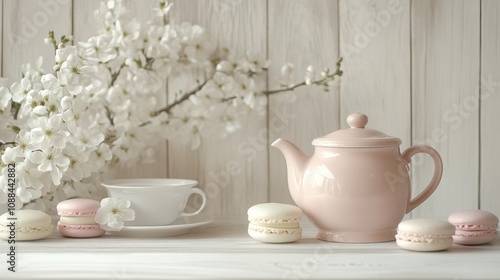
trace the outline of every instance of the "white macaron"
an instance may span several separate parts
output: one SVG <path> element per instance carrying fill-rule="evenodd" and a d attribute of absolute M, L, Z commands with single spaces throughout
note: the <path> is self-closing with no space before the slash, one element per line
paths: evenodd
<path fill-rule="evenodd" d="M 284 243 L 298 241 L 302 236 L 302 230 L 300 226 L 300 221 L 302 217 L 303 213 L 301 209 L 292 205 L 276 203 L 264 203 L 253 206 L 248 209 L 248 221 L 249 219 L 248 233 L 251 237 L 259 241 L 267 243 Z"/>
<path fill-rule="evenodd" d="M 15 210 L 15 216 L 11 216 L 9 212 L 5 213 L 0 216 L 0 238 L 6 240 L 14 239 L 17 241 L 29 241 L 42 239 L 48 237 L 53 231 L 53 227 L 51 223 L 51 217 L 47 214 L 38 210 L 24 209 L 24 210 Z"/>

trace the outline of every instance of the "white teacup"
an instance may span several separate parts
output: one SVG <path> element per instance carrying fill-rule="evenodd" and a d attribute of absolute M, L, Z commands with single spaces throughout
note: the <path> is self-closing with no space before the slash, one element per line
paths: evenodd
<path fill-rule="evenodd" d="M 146 179 L 122 179 L 103 182 L 102 185 L 107 189 L 109 197 L 118 198 L 122 198 L 130 201 L 131 205 L 130 208 L 135 211 L 135 221 L 125 222 L 125 226 L 162 226 L 170 224 L 179 217 L 187 217 L 199 214 L 204 208 L 207 200 L 204 192 L 197 188 L 192 188 L 199 183 L 195 180 L 179 179 Z M 203 200 L 201 207 L 196 211 L 192 213 L 187 213 L 183 212 L 189 197 L 193 194 L 197 194 L 201 196 Z"/>

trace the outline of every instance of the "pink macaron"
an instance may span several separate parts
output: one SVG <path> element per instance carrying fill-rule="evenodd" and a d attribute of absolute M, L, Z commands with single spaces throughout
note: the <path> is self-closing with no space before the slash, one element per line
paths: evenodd
<path fill-rule="evenodd" d="M 71 199 L 60 202 L 57 207 L 58 213 L 61 217 L 58 223 L 58 232 L 67 237 L 84 238 L 97 237 L 101 236 L 106 232 L 95 221 L 95 216 L 101 204 L 98 201 L 89 199 Z"/>
<path fill-rule="evenodd" d="M 497 239 L 498 233 L 497 231 L 499 220 L 495 215 L 487 211 L 481 210 L 468 210 L 454 213 L 449 216 L 448 221 L 454 225 L 456 229 L 455 234 L 453 237 L 454 243 L 465 245 L 476 245 L 489 243 Z"/>
<path fill-rule="evenodd" d="M 452 246 L 453 242 L 452 237 L 455 231 L 455 229 L 453 225 L 446 221 L 431 219 L 415 219 L 411 220 L 406 220 L 401 222 L 398 226 L 396 238 L 396 242 L 398 246 L 404 249 L 412 251 L 421 251 L 426 252 L 447 250 Z"/>

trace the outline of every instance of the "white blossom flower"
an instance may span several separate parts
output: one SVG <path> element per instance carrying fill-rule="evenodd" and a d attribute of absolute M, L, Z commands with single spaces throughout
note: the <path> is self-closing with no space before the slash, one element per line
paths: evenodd
<path fill-rule="evenodd" d="M 306 73 L 305 80 L 306 85 L 312 85 L 316 78 L 316 72 L 314 67 L 312 66 L 308 66 L 307 69 Z"/>
<path fill-rule="evenodd" d="M 31 138 L 30 134 L 27 130 L 21 129 L 18 134 L 17 140 L 16 141 L 17 145 L 16 146 L 20 149 L 20 153 L 23 155 L 33 150 L 34 148 L 33 142 Z"/>
<path fill-rule="evenodd" d="M 100 224 L 102 228 L 106 230 L 117 231 L 121 230 L 124 224 L 124 221 L 133 221 L 135 218 L 135 211 L 132 209 L 130 209 L 130 201 L 120 198 L 104 198 L 101 202 L 101 206 L 98 210 L 95 217 L 95 221 Z"/>
<path fill-rule="evenodd" d="M 182 48 L 181 41 L 179 37 L 176 30 L 170 26 L 152 26 L 148 31 L 148 39 L 145 48 L 147 57 L 157 58 L 162 57 L 168 62 L 173 62 L 179 58 L 179 53 Z"/>
<path fill-rule="evenodd" d="M 71 54 L 75 54 L 77 53 L 77 49 L 76 46 L 66 46 L 68 47 L 58 48 L 56 51 L 55 57 L 55 61 L 57 64 L 54 68 L 54 70 L 58 70 L 61 64 L 63 64 Z"/>
<path fill-rule="evenodd" d="M 70 84 L 69 79 L 67 74 L 61 74 L 61 72 L 57 72 L 57 77 L 51 74 L 47 74 L 43 76 L 41 81 L 45 88 L 51 91 L 51 93 L 58 94 L 67 94 L 76 95 L 82 92 L 83 86 L 79 84 Z"/>
<path fill-rule="evenodd" d="M 252 78 L 246 75 L 239 73 L 240 74 L 235 74 L 231 84 L 232 86 L 232 90 L 235 96 L 241 97 L 245 96 L 248 92 L 253 92 L 256 88 L 255 80 Z"/>
<path fill-rule="evenodd" d="M 23 101 L 32 88 L 32 84 L 30 80 L 26 77 L 25 77 L 23 78 L 22 78 L 20 83 L 16 82 L 12 85 L 10 89 L 12 93 L 12 100 L 15 102 L 19 103 Z"/>
<path fill-rule="evenodd" d="M 232 54 L 228 54 L 227 59 L 221 61 L 217 64 L 216 69 L 217 71 L 222 72 L 227 74 L 231 74 L 238 69 L 239 66 L 238 59 L 234 53 L 230 53 Z"/>
<path fill-rule="evenodd" d="M 1 88 L 0 89 L 0 110 L 4 110 L 9 104 L 12 98 L 12 95 L 7 87 L 3 87 Z"/>
<path fill-rule="evenodd" d="M 52 94 L 51 94 L 49 90 L 43 90 L 39 92 L 39 95 L 43 97 L 43 98 L 38 101 L 40 102 L 33 103 L 31 104 L 32 112 L 39 116 L 49 116 L 49 115 L 60 111 L 60 103 L 57 96 Z M 31 95 L 28 95 L 27 100 L 32 100 L 32 99 Z M 33 109 L 33 105 L 37 105 L 34 107 Z"/>
<path fill-rule="evenodd" d="M 165 1 L 166 2 L 160 3 L 160 8 L 154 8 L 154 10 L 157 16 L 163 17 L 168 15 L 169 14 L 173 4 Z"/>
<path fill-rule="evenodd" d="M 45 177 L 42 172 L 37 169 L 37 165 L 29 160 L 16 164 L 17 177 L 18 181 L 18 186 L 25 189 L 32 188 L 39 190 L 41 190 L 46 183 L 50 183 L 50 181 L 47 182 Z"/>
<path fill-rule="evenodd" d="M 70 162 L 68 158 L 61 154 L 55 149 L 51 149 L 45 152 L 38 150 L 31 153 L 29 159 L 34 163 L 39 164 L 38 170 L 42 172 L 48 172 L 50 175 L 54 184 L 55 185 L 59 185 L 64 172 L 68 169 Z"/>
<path fill-rule="evenodd" d="M 184 51 L 187 59 L 193 62 L 201 62 L 207 59 L 211 54 L 214 50 L 215 46 L 211 40 L 208 36 L 205 29 L 198 25 L 192 25 L 189 23 L 182 23 L 179 28 L 180 28 L 180 34 L 182 42 L 185 46 Z"/>
<path fill-rule="evenodd" d="M 280 81 L 281 85 L 287 87 L 291 87 L 295 85 L 290 83 L 291 76 L 294 70 L 294 67 L 292 63 L 287 63 L 283 65 L 281 69 L 281 77 Z"/>
<path fill-rule="evenodd" d="M 86 41 L 71 45 L 66 42 L 56 42 L 55 63 L 50 74 L 43 70 L 41 57 L 36 63 L 21 65 L 21 78 L 10 85 L 0 82 L 0 141 L 12 143 L 1 147 L 0 202 L 6 197 L 6 163 L 16 163 L 18 170 L 16 197 L 19 207 L 33 207 L 52 212 L 60 200 L 77 196 L 102 198 L 105 194 L 99 186 L 101 174 L 117 165 L 129 165 L 150 161 L 154 155 L 154 146 L 162 139 L 181 138 L 189 142 L 192 150 L 200 146 L 202 137 L 223 137 L 243 127 L 245 122 L 266 112 L 267 95 L 264 72 L 270 64 L 263 53 L 246 54 L 243 58 L 224 46 L 216 48 L 215 40 L 203 27 L 186 22 L 178 23 L 167 19 L 173 5 L 163 2 L 147 22 L 141 23 L 123 5 L 121 0 L 107 0 L 94 14 L 98 16 L 100 32 Z M 335 88 L 339 85 L 340 64 L 337 64 L 337 72 L 323 72 L 322 80 L 316 80 L 314 68 L 308 68 L 305 83 Z M 166 107 L 163 103 L 167 80 L 172 84 L 187 85 Z M 288 91 L 294 85 L 289 81 L 293 68 L 290 63 L 282 68 L 283 87 L 272 92 Z M 292 100 L 295 95 L 289 91 L 286 101 Z M 52 43 L 55 39 L 51 34 L 48 41 Z"/>
<path fill-rule="evenodd" d="M 83 53 L 86 60 L 97 62 L 105 63 L 115 58 L 117 55 L 116 51 L 110 46 L 108 41 L 104 38 L 100 36 L 95 36 L 90 38 L 87 42 L 80 42 L 79 44 L 83 49 Z"/>
<path fill-rule="evenodd" d="M 90 176 L 92 172 L 92 164 L 94 164 L 87 161 L 89 160 L 85 157 L 74 155 L 75 156 L 69 158 L 69 162 L 68 168 L 65 173 L 65 175 L 69 177 L 74 181 L 80 181 L 84 178 L 86 178 Z"/>
<path fill-rule="evenodd" d="M 105 165 L 106 163 L 107 162 L 111 160 L 113 156 L 111 149 L 110 149 L 108 144 L 104 143 L 101 143 L 97 149 L 91 153 L 90 161 L 94 164 L 95 169 L 97 170 Z"/>
<path fill-rule="evenodd" d="M 1 157 L 2 162 L 5 164 L 14 164 L 17 162 L 18 162 L 19 153 L 19 149 L 16 147 L 7 147 L 3 153 L 3 154 Z"/>
<path fill-rule="evenodd" d="M 66 84 L 76 85 L 82 82 L 80 80 L 83 75 L 90 75 L 94 69 L 84 61 L 79 55 L 75 54 L 70 54 L 64 63 L 62 63 L 60 71 L 61 74 L 64 75 L 67 82 Z M 73 89 L 78 89 L 78 93 L 82 92 L 80 87 Z M 76 94 L 71 91 L 68 89 L 72 94 Z"/>
<path fill-rule="evenodd" d="M 82 152 L 88 149 L 92 149 L 96 147 L 105 140 L 105 136 L 96 128 L 92 128 L 84 129 L 79 127 L 77 131 L 73 136 L 73 142 L 78 152 Z"/>
<path fill-rule="evenodd" d="M 252 54 L 247 52 L 246 57 L 240 60 L 238 64 L 237 70 L 244 71 L 250 71 L 254 73 L 258 73 L 263 71 L 263 70 L 268 68 L 270 64 L 270 60 L 266 60 L 265 56 L 264 56 L 260 54 Z"/>
<path fill-rule="evenodd" d="M 19 198 L 20 202 L 24 204 L 25 203 L 27 203 L 34 199 L 41 197 L 42 194 L 40 190 L 38 189 L 33 189 L 17 188 L 16 191 L 16 197 Z"/>
<path fill-rule="evenodd" d="M 138 40 L 140 36 L 140 32 L 141 26 L 139 22 L 134 18 L 128 22 L 120 20 L 115 21 L 115 25 L 116 29 L 112 31 L 113 33 L 112 44 L 115 44 L 120 47 L 125 48 L 131 46 L 135 47 L 139 43 L 143 43 Z"/>
<path fill-rule="evenodd" d="M 67 138 L 65 138 L 69 136 L 69 132 L 60 130 L 61 126 L 62 119 L 60 115 L 54 115 L 49 118 L 45 117 L 41 117 L 36 120 L 36 127 L 32 129 L 30 133 L 31 139 L 36 143 L 42 143 L 46 146 L 50 147 L 51 146 L 60 149 L 64 148 L 66 144 Z"/>

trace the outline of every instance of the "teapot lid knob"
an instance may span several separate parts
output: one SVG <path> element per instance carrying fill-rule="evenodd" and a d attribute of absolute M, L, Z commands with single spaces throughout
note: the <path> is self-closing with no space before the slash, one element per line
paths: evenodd
<path fill-rule="evenodd" d="M 368 121 L 368 117 L 364 114 L 360 113 L 352 113 L 354 114 L 350 114 L 347 118 L 347 121 L 348 125 L 352 128 L 364 128 L 366 125 Z"/>

